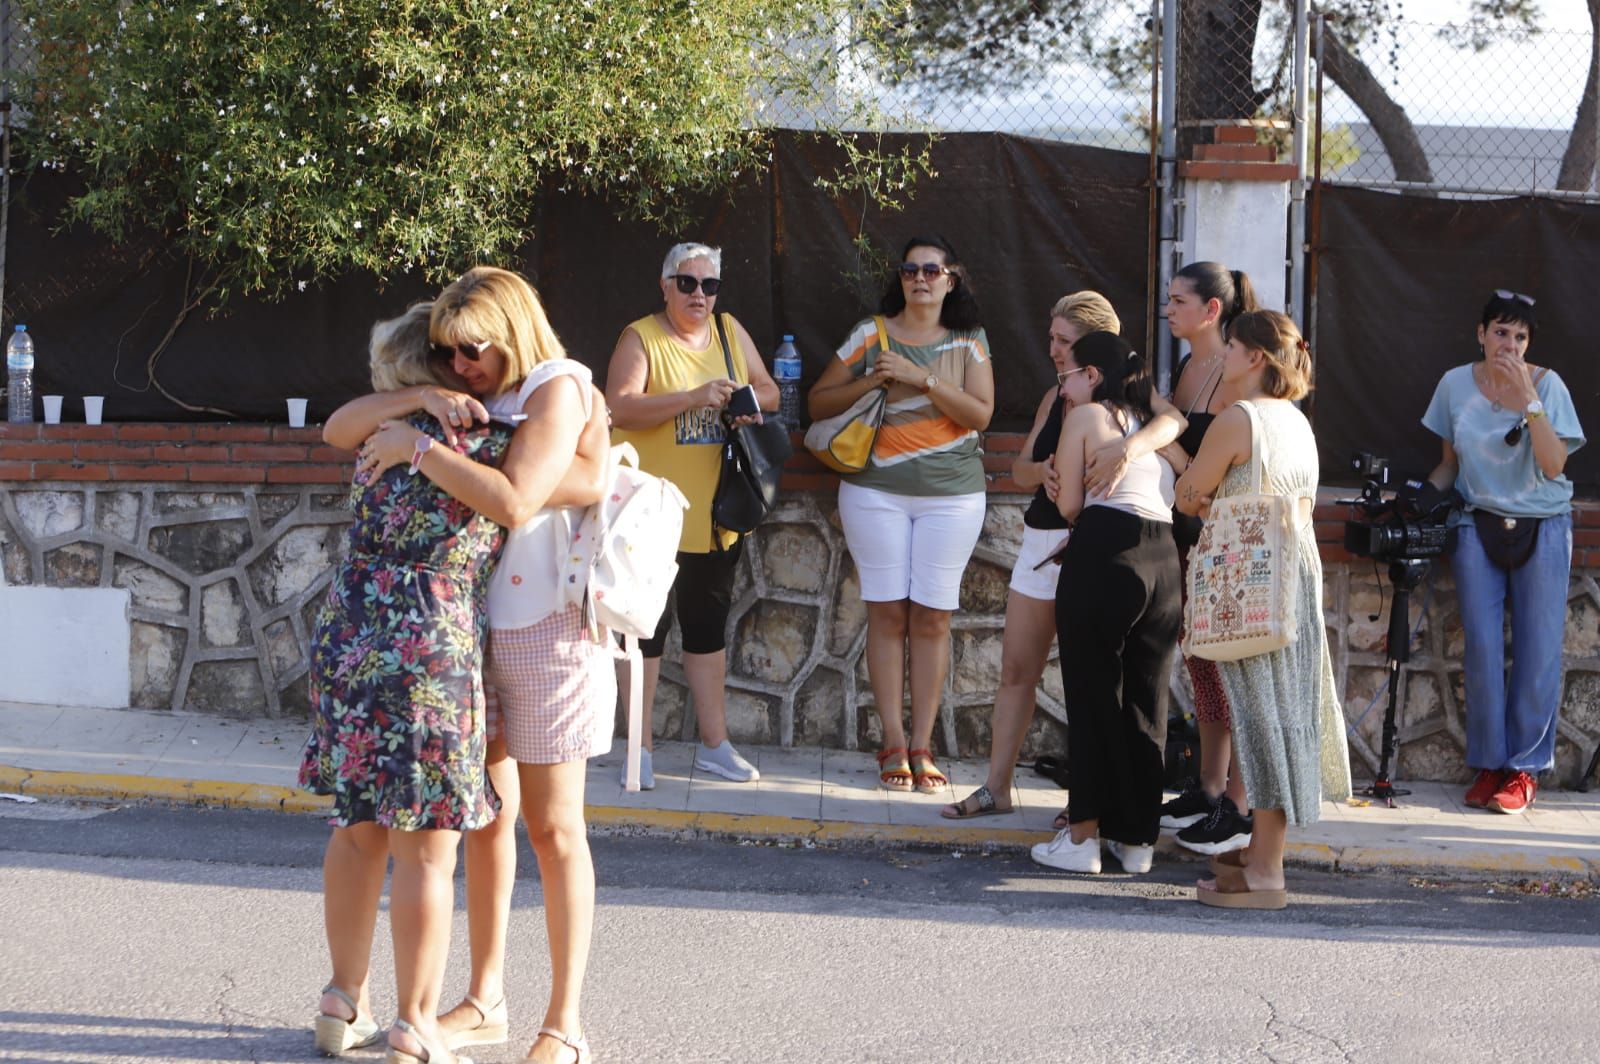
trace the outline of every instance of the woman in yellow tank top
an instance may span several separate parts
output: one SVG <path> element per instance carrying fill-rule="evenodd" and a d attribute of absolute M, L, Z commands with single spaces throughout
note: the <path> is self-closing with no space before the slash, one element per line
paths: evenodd
<path fill-rule="evenodd" d="M 700 741 L 694 766 L 740 783 L 759 779 L 759 773 L 728 742 L 725 705 L 725 630 L 741 543 L 732 533 L 715 543 L 709 515 L 719 475 L 724 432 L 721 415 L 733 394 L 748 383 L 763 411 L 776 411 L 780 396 L 747 331 L 730 315 L 721 315 L 735 375 L 731 380 L 712 316 L 721 282 L 721 250 L 688 242 L 672 247 L 664 261 L 660 279 L 664 308 L 625 327 L 608 365 L 606 397 L 613 416 L 614 442 L 632 442 L 644 470 L 673 481 L 689 500 L 677 557 L 679 571 L 669 603 L 653 637 L 640 643 L 645 663 L 643 683 L 644 747 L 640 775 L 642 788 L 653 788 L 651 711 L 665 642 L 676 612 L 682 636 L 684 673 L 693 699 Z"/>

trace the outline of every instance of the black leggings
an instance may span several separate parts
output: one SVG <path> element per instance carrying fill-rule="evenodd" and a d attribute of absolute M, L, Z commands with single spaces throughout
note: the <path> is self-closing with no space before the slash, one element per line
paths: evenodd
<path fill-rule="evenodd" d="M 1100 836 L 1127 844 L 1145 845 L 1157 842 L 1164 777 L 1164 750 L 1171 670 L 1181 618 L 1179 565 L 1170 525 L 1104 506 L 1091 506 L 1081 512 L 1067 545 L 1057 588 L 1056 617 L 1068 726 L 1069 822 L 1099 821 Z"/>
<path fill-rule="evenodd" d="M 675 558 L 679 567 L 669 599 L 652 637 L 640 642 L 641 655 L 646 658 L 660 658 L 675 614 L 680 627 L 684 652 L 698 654 L 716 653 L 725 649 L 727 620 L 731 604 L 733 582 L 742 547 L 742 538 L 725 552 L 689 553 L 680 551 Z"/>

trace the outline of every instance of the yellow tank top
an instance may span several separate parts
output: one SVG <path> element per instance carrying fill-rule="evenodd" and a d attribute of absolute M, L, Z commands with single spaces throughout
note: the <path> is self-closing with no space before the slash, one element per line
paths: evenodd
<path fill-rule="evenodd" d="M 719 410 L 696 407 L 648 429 L 612 430 L 613 443 L 630 442 L 637 449 L 643 470 L 672 481 L 691 503 L 686 512 L 678 550 L 687 553 L 708 553 L 713 550 L 710 513 L 719 475 L 724 432 Z M 709 346 L 703 351 L 691 351 L 672 338 L 654 314 L 628 325 L 641 337 L 649 369 L 645 394 L 655 395 L 689 391 L 709 381 L 728 377 L 726 365 L 714 325 Z M 722 317 L 737 381 L 748 382 L 744 351 L 728 314 Z M 724 532 L 723 546 L 731 546 L 738 536 Z"/>

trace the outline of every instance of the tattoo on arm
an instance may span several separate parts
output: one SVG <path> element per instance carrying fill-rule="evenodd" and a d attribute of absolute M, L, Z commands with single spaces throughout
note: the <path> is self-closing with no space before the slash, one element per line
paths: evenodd
<path fill-rule="evenodd" d="M 1193 501 L 1196 497 L 1196 489 L 1191 485 L 1185 487 L 1184 494 L 1185 501 Z"/>

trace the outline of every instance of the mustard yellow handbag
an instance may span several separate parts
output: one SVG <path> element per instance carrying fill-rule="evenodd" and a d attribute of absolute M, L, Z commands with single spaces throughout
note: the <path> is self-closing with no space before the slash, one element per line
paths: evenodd
<path fill-rule="evenodd" d="M 813 422 L 807 431 L 804 440 L 804 446 L 825 465 L 839 473 L 850 474 L 862 471 L 870 460 L 877 435 L 883 420 L 887 401 L 887 389 L 879 387 L 871 390 L 839 414 Z M 889 340 L 883 316 L 874 316 L 880 349 L 889 350 Z M 864 372 L 871 372 L 873 350 L 866 351 Z"/>

